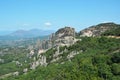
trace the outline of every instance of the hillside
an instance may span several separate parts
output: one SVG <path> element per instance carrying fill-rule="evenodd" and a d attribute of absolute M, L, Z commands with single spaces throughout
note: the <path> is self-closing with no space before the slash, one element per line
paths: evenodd
<path fill-rule="evenodd" d="M 87 37 L 96 36 L 102 36 L 100 35 L 104 34 L 105 31 L 105 34 L 109 33 L 107 34 L 111 33 L 112 34 L 111 32 L 112 32 L 116 33 L 115 32 L 117 33 L 118 32 L 119 34 L 119 30 L 116 32 L 116 31 L 111 31 L 112 30 L 117 30 L 117 28 L 120 28 L 120 25 L 119 24 L 111 23 L 102 23 L 94 26 L 92 26 L 81 31 L 79 33 L 80 36 L 89 36 Z"/>
<path fill-rule="evenodd" d="M 120 36 L 120 27 L 117 28 L 105 31 L 105 32 L 101 34 L 104 36 Z"/>
<path fill-rule="evenodd" d="M 7 80 L 45 80 L 89 80 L 119 80 L 120 78 L 120 39 L 114 39 L 102 37 L 100 38 L 89 38 L 85 37 L 87 38 L 82 38 L 82 41 L 79 41 L 73 45 L 68 47 L 60 47 L 58 51 L 62 54 L 58 54 L 55 58 L 56 51 L 54 48 L 47 51 L 47 52 L 43 54 L 41 54 L 46 56 L 48 65 L 46 67 L 42 66 L 38 66 L 35 70 L 29 72 L 25 75 L 21 75 L 17 77 L 10 77 L 4 80 Z M 53 61 L 55 62 L 52 62 Z"/>
<path fill-rule="evenodd" d="M 118 25 L 114 23 L 103 23 L 95 26 L 90 27 L 84 30 L 80 31 L 80 35 L 76 35 L 75 30 L 74 28 L 69 27 L 65 27 L 60 29 L 54 33 L 50 35 L 48 39 L 42 41 L 38 39 L 38 40 L 33 43 L 33 41 L 27 42 L 29 41 L 27 41 L 22 44 L 18 46 L 11 46 L 13 47 L 8 46 L 0 47 L 1 52 L 0 61 L 0 78 L 3 80 L 120 80 L 120 38 L 109 38 L 106 36 L 110 36 L 112 32 L 113 33 L 114 33 L 114 36 L 120 36 L 114 32 L 119 31 L 120 33 L 119 29 L 119 25 Z M 25 45 L 23 46 L 21 48 L 21 45 Z M 108 32 L 110 33 L 108 35 L 107 31 Z"/>

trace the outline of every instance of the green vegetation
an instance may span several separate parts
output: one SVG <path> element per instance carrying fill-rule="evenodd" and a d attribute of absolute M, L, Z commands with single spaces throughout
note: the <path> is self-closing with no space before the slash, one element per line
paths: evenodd
<path fill-rule="evenodd" d="M 82 37 L 84 38 L 79 38 L 83 40 L 81 41 L 79 41 L 73 45 L 68 47 L 60 47 L 60 52 L 66 49 L 69 50 L 61 56 L 65 56 L 72 51 L 76 51 L 80 52 L 82 49 L 82 53 L 80 53 L 73 58 L 69 61 L 64 57 L 58 61 L 60 62 L 58 63 L 52 63 L 45 67 L 40 66 L 36 69 L 31 71 L 26 74 L 25 74 L 15 77 L 12 76 L 4 79 L 5 80 L 120 80 L 120 39 L 111 38 L 101 37 Z M 53 58 L 49 56 L 55 53 L 55 49 L 49 49 L 45 54 L 48 60 L 48 61 L 52 59 Z M 60 63 L 63 62 L 64 60 L 64 63 Z"/>
<path fill-rule="evenodd" d="M 0 42 L 0 79 L 3 80 L 120 80 L 120 37 L 119 39 L 120 33 L 120 25 L 119 25 L 112 23 L 102 23 L 104 24 L 99 24 L 95 26 L 91 26 L 99 30 L 98 33 L 100 33 L 99 37 L 79 37 L 79 35 L 75 35 L 78 40 L 74 45 L 61 47 L 54 47 L 48 50 L 43 54 L 40 54 L 38 57 L 38 52 L 41 46 L 40 38 L 29 39 L 13 40 L 1 40 Z M 47 66 L 42 66 L 38 64 L 37 68 L 34 70 L 30 70 L 31 64 L 32 66 L 34 61 L 40 60 L 40 56 L 45 56 L 46 58 Z M 19 72 L 18 77 L 13 74 L 14 72 Z M 101 31 L 107 30 L 106 29 L 108 30 L 103 33 L 101 37 Z M 26 73 L 22 70 L 24 70 L 27 69 Z M 113 36 L 113 38 L 109 37 L 106 36 Z M 3 78 L 5 79 L 1 79 L 1 78 Z"/>
<path fill-rule="evenodd" d="M 2 51 L 3 50 L 1 56 L 0 54 L 0 59 L 3 59 L 4 61 L 5 62 L 0 62 L 0 76 L 13 72 L 17 71 L 22 72 L 23 69 L 28 66 L 28 61 L 26 57 L 26 55 L 28 52 L 29 51 L 24 48 L 20 48 L 16 47 L 15 49 L 15 47 L 11 48 L 12 47 L 9 47 L 5 48 L 4 49 L 2 47 Z M 20 65 L 18 65 L 17 66 L 16 61 L 19 61 Z M 26 63 L 23 61 L 27 60 L 27 62 Z"/>
<path fill-rule="evenodd" d="M 102 35 L 106 36 L 110 36 L 108 35 L 113 36 L 120 36 L 120 26 L 117 28 L 105 31 Z"/>

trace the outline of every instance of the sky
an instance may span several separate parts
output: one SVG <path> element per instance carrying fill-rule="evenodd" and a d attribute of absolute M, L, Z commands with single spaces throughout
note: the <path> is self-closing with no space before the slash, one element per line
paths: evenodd
<path fill-rule="evenodd" d="M 37 29 L 48 30 L 56 30 L 63 27 L 68 26 L 75 28 L 76 31 L 79 31 L 90 26 L 105 22 L 114 22 L 118 24 L 120 24 L 120 0 L 0 0 L 0 31 L 12 31 L 16 30 L 21 29 L 27 30 L 37 28 Z"/>

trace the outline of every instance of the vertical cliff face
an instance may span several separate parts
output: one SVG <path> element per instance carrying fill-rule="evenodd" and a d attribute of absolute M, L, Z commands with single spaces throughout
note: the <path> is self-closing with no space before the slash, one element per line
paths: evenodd
<path fill-rule="evenodd" d="M 47 64 L 48 64 L 46 60 L 46 56 L 42 54 L 44 53 L 49 49 L 55 47 L 53 48 L 57 50 L 53 55 L 53 59 L 50 61 L 48 62 L 52 62 L 50 63 L 57 61 L 61 58 L 63 58 L 58 56 L 61 54 L 63 54 L 63 52 L 59 52 L 59 47 L 62 46 L 68 46 L 74 44 L 77 40 L 75 38 L 75 29 L 70 27 L 66 27 L 64 28 L 59 29 L 56 33 L 51 34 L 48 40 L 44 40 L 42 41 L 38 40 L 36 44 L 36 49 L 38 49 L 37 55 L 37 59 L 36 57 L 32 63 L 31 62 L 30 69 L 34 69 L 38 66 L 40 65 L 43 66 L 47 66 Z M 30 58 L 33 58 L 35 53 L 32 49 L 29 55 L 30 55 Z M 72 55 L 74 55 L 73 53 Z"/>
<path fill-rule="evenodd" d="M 74 37 L 75 39 L 75 29 L 70 27 L 67 27 L 59 29 L 56 33 L 55 33 L 51 35 L 51 40 L 53 44 L 53 46 L 66 46 L 64 45 L 68 46 L 74 44 L 74 39 L 75 41 Z"/>
<path fill-rule="evenodd" d="M 63 38 L 67 36 L 70 36 L 75 37 L 75 29 L 70 27 L 64 27 L 66 28 L 62 28 L 58 30 L 55 34 L 57 38 Z"/>
<path fill-rule="evenodd" d="M 74 44 L 76 42 L 75 35 L 75 29 L 70 27 L 65 27 L 60 29 L 54 33 L 52 33 L 49 37 L 49 39 L 41 41 L 39 40 L 36 44 L 38 47 L 38 49 L 45 49 L 43 50 L 49 49 L 56 46 L 66 46 L 64 45 L 68 46 Z"/>

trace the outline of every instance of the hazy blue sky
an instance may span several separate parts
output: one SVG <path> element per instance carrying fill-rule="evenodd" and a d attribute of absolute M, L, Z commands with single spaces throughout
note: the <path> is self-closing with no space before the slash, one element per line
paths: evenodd
<path fill-rule="evenodd" d="M 73 27 L 78 31 L 84 28 L 103 22 L 111 22 L 120 23 L 120 0 L 0 0 L 0 31 L 4 30 L 8 30 L 27 29 L 31 29 L 33 28 L 57 30 L 57 29 L 65 26 L 69 26 Z"/>

